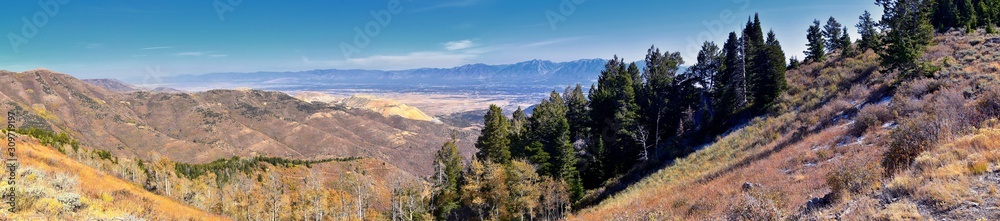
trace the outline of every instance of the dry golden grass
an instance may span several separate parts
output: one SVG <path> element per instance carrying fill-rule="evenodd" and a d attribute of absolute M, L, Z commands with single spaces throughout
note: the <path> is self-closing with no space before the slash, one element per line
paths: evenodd
<path fill-rule="evenodd" d="M 923 220 L 923 216 L 919 212 L 916 205 L 914 203 L 907 201 L 902 201 L 890 204 L 884 209 L 880 213 L 880 219 L 883 220 L 893 221 L 914 220 Z"/>
<path fill-rule="evenodd" d="M 105 219 L 130 215 L 153 219 L 178 220 L 227 220 L 227 218 L 206 212 L 162 196 L 151 193 L 135 185 L 80 163 L 60 153 L 51 147 L 41 145 L 32 139 L 19 141 L 17 150 L 23 154 L 20 159 L 22 165 L 34 168 L 49 174 L 71 174 L 77 177 L 79 185 L 74 188 L 80 193 L 83 203 L 87 206 L 80 210 L 72 213 L 63 212 L 59 215 L 53 216 L 60 213 L 55 206 L 63 206 L 60 202 L 47 198 L 42 199 L 34 205 L 37 210 L 4 215 L 15 220 L 36 217 L 46 217 L 60 219 L 100 218 Z"/>

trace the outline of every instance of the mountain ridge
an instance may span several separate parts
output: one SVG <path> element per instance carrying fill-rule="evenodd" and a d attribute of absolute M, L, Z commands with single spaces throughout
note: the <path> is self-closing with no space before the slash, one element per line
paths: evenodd
<path fill-rule="evenodd" d="M 0 104 L 23 119 L 22 130 L 31 127 L 76 137 L 85 146 L 109 151 L 115 155 L 129 156 L 150 159 L 154 153 L 185 163 L 201 163 L 232 156 L 249 157 L 261 155 L 306 159 L 329 157 L 368 157 L 396 163 L 398 167 L 410 173 L 421 175 L 429 174 L 432 166 L 422 163 L 433 159 L 433 147 L 451 136 L 451 126 L 396 117 L 386 117 L 371 111 L 302 101 L 280 92 L 252 90 L 215 90 L 193 93 L 162 93 L 154 91 L 116 92 L 79 80 L 69 75 L 45 70 L 33 70 L 24 72 L 0 71 L 0 80 L 11 83 L 0 89 Z M 463 153 L 471 154 L 471 141 L 466 137 L 462 144 Z M 462 137 L 473 136 L 476 131 L 462 131 Z"/>
<path fill-rule="evenodd" d="M 173 76 L 162 78 L 166 84 L 214 83 L 250 83 L 262 85 L 296 84 L 301 85 L 354 84 L 387 85 L 450 85 L 454 84 L 469 85 L 514 84 L 534 84 L 549 85 L 588 84 L 596 80 L 595 74 L 603 69 L 607 60 L 596 58 L 562 62 L 556 62 L 537 59 L 510 64 L 492 65 L 480 63 L 469 64 L 448 68 L 424 68 L 399 70 L 337 69 L 318 69 L 302 71 L 262 71 L 245 73 L 237 72 L 224 72 L 195 75 L 190 74 Z"/>

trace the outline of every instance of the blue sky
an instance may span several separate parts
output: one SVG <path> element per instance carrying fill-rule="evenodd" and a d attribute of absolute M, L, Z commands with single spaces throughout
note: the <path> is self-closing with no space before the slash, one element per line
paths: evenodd
<path fill-rule="evenodd" d="M 560 0 L 507 1 L 495 0 L 342 0 L 264 1 L 258 0 L 150 1 L 102 0 L 33 0 L 29 1 L 5 1 L 0 12 L 0 31 L 7 41 L 0 43 L 0 69 L 15 71 L 46 68 L 84 78 L 115 78 L 132 80 L 151 75 L 162 76 L 219 72 L 289 71 L 333 68 L 394 70 L 427 67 L 450 67 L 473 63 L 502 64 L 534 59 L 562 61 L 590 58 L 609 58 L 616 54 L 628 60 L 642 60 L 647 49 L 654 44 L 662 50 L 680 51 L 689 65 L 692 61 L 703 40 L 722 42 L 730 31 L 738 30 L 754 12 L 759 12 L 764 29 L 774 29 L 788 56 L 803 56 L 806 29 L 815 18 L 824 21 L 831 15 L 850 28 L 852 38 L 857 36 L 853 26 L 864 9 L 879 17 L 881 10 L 870 0 L 773 0 L 663 1 Z"/>

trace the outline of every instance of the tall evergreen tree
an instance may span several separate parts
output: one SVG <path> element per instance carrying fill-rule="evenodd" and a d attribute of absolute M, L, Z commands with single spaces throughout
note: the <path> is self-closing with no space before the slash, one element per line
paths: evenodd
<path fill-rule="evenodd" d="M 770 31 L 765 46 L 756 51 L 755 60 L 755 64 L 759 66 L 760 72 L 751 75 L 749 92 L 751 91 L 754 109 L 758 111 L 762 111 L 770 105 L 784 89 L 785 85 L 784 73 L 786 68 L 785 58 L 783 53 L 773 31 Z"/>
<path fill-rule="evenodd" d="M 681 109 L 679 92 L 675 86 L 678 82 L 678 74 L 679 66 L 685 64 L 679 52 L 671 52 L 667 51 L 662 53 L 655 46 L 648 49 L 645 62 L 646 66 L 642 74 L 645 84 L 641 87 L 636 99 L 641 111 L 641 124 L 646 131 L 640 131 L 647 133 L 644 140 L 636 140 L 637 127 L 629 130 L 629 136 L 638 143 L 647 142 L 655 147 L 661 139 L 674 133 L 676 123 L 679 119 Z"/>
<path fill-rule="evenodd" d="M 582 184 L 578 172 L 576 168 L 577 158 L 575 149 L 570 141 L 569 126 L 566 116 L 566 108 L 563 100 L 557 92 L 551 91 L 549 99 L 542 101 L 536 108 L 529 120 L 533 131 L 537 140 L 539 140 L 548 154 L 553 157 L 549 159 L 553 170 L 546 173 L 552 174 L 568 183 L 572 189 L 578 186 L 582 193 Z"/>
<path fill-rule="evenodd" d="M 742 38 L 743 48 L 743 53 L 745 57 L 745 67 L 749 70 L 758 66 L 752 63 L 755 59 L 753 56 L 757 54 L 756 52 L 758 49 L 763 48 L 765 43 L 764 34 L 762 30 L 762 26 L 760 22 L 758 14 L 755 14 L 752 20 L 748 20 L 747 24 L 743 31 L 744 31 Z M 748 75 L 755 71 L 748 71 Z"/>
<path fill-rule="evenodd" d="M 697 59 L 697 63 L 689 68 L 689 70 L 696 79 L 699 85 L 707 90 L 712 90 L 715 76 L 721 69 L 723 60 L 724 58 L 721 50 L 715 43 L 706 41 L 698 53 Z"/>
<path fill-rule="evenodd" d="M 948 31 L 950 29 L 958 26 L 959 16 L 958 7 L 953 0 L 944 0 L 937 3 L 931 21 L 937 31 L 942 32 Z"/>
<path fill-rule="evenodd" d="M 918 68 L 917 60 L 933 37 L 933 27 L 930 22 L 930 13 L 933 1 L 919 0 L 876 0 L 876 4 L 882 6 L 884 12 L 881 24 L 883 30 L 887 30 L 885 38 L 886 49 L 878 51 L 882 59 L 882 66 L 891 71 L 899 71 L 901 77 L 910 78 L 922 74 Z"/>
<path fill-rule="evenodd" d="M 544 145 L 541 141 L 535 140 L 530 143 L 525 147 L 525 151 L 527 155 L 527 160 L 531 163 L 537 167 L 537 171 L 540 175 L 549 176 L 555 176 L 551 171 L 557 171 L 551 161 L 552 157 L 546 150 Z"/>
<path fill-rule="evenodd" d="M 598 154 L 604 153 L 603 140 L 598 136 L 588 146 L 589 152 L 591 153 L 588 165 L 581 173 L 582 182 L 586 188 L 598 188 L 606 178 L 604 168 L 603 158 Z"/>
<path fill-rule="evenodd" d="M 767 49 L 761 25 L 758 17 L 755 13 L 753 22 L 748 22 L 746 29 L 744 29 L 743 44 L 745 48 L 742 53 L 744 57 L 745 76 L 744 83 L 745 91 L 748 103 L 757 107 L 755 99 L 761 95 L 753 94 L 761 91 L 754 89 L 761 87 L 752 84 L 763 83 L 758 79 L 766 78 L 767 65 L 766 64 L 768 59 L 767 55 Z"/>
<path fill-rule="evenodd" d="M 831 52 L 842 49 L 843 45 L 841 40 L 842 34 L 842 26 L 835 18 L 831 16 L 824 27 L 823 35 L 825 39 L 825 47 L 827 52 Z"/>
<path fill-rule="evenodd" d="M 436 153 L 434 163 L 434 183 L 435 191 L 431 199 L 433 207 L 433 212 L 436 218 L 440 220 L 447 220 L 454 215 L 454 211 L 460 207 L 460 200 L 459 183 L 462 167 L 462 158 L 453 140 L 445 143 Z"/>
<path fill-rule="evenodd" d="M 866 10 L 859 18 L 859 23 L 855 26 L 858 30 L 858 34 L 860 35 L 860 39 L 858 41 L 858 48 L 862 50 L 862 51 L 870 49 L 874 50 L 878 48 L 881 44 L 881 37 L 877 28 L 877 22 L 872 18 L 870 13 Z"/>
<path fill-rule="evenodd" d="M 804 52 L 806 56 L 805 60 L 814 62 L 823 60 L 825 56 L 824 42 L 823 37 L 823 32 L 820 27 L 820 24 L 819 20 L 814 20 L 814 25 L 810 26 L 807 31 L 807 50 Z"/>
<path fill-rule="evenodd" d="M 582 86 L 577 83 L 573 89 L 568 88 L 564 93 L 563 98 L 566 103 L 566 117 L 569 123 L 570 138 L 572 143 L 580 139 L 584 139 L 589 132 L 589 124 L 588 101 L 586 96 L 582 91 Z"/>
<path fill-rule="evenodd" d="M 608 62 L 598 79 L 598 83 L 596 87 L 591 88 L 590 97 L 591 118 L 594 126 L 593 130 L 594 136 L 603 141 L 604 153 L 599 154 L 601 160 L 605 166 L 604 174 L 613 174 L 622 171 L 634 161 L 636 145 L 629 137 L 630 131 L 636 125 L 638 107 L 635 101 L 635 93 L 633 79 L 624 62 L 616 56 Z"/>
<path fill-rule="evenodd" d="M 509 163 L 511 158 L 509 134 L 510 123 L 506 117 L 504 116 L 500 107 L 496 105 L 491 105 L 484 118 L 485 125 L 481 131 L 481 135 L 477 140 L 474 146 L 480 150 L 476 155 L 479 160 L 490 161 L 502 164 Z"/>
<path fill-rule="evenodd" d="M 848 32 L 848 28 L 847 27 L 843 27 L 842 34 L 840 38 L 839 39 L 839 43 L 843 50 L 851 46 L 852 42 Z"/>
<path fill-rule="evenodd" d="M 957 0 L 957 4 L 959 15 L 959 19 L 957 23 L 958 26 L 965 28 L 970 32 L 977 28 L 978 28 L 978 17 L 973 0 Z M 940 0 L 943 1 L 950 1 L 948 0 Z"/>
<path fill-rule="evenodd" d="M 769 31 L 767 42 L 769 62 L 767 74 L 768 87 L 764 89 L 764 93 L 761 97 L 764 102 L 764 107 L 769 107 L 788 87 L 785 73 L 787 68 L 787 64 L 785 61 L 785 55 L 779 41 L 777 40 L 773 31 Z M 849 38 L 844 42 L 850 42 Z M 847 37 L 846 32 L 843 37 Z"/>
<path fill-rule="evenodd" d="M 714 125 L 722 125 L 726 119 L 734 113 L 737 109 L 741 108 L 743 98 L 741 92 L 743 84 L 742 79 L 743 75 L 742 58 L 740 52 L 740 43 L 735 32 L 731 32 L 728 39 L 723 46 L 723 63 L 721 71 L 715 77 L 712 92 L 714 100 L 713 105 L 714 112 L 717 117 L 713 118 L 717 121 Z"/>
<path fill-rule="evenodd" d="M 696 64 L 692 65 L 688 70 L 694 83 L 700 86 L 696 91 L 695 99 L 697 103 L 693 105 L 693 111 L 692 122 L 697 125 L 694 129 L 702 129 L 713 122 L 716 114 L 713 106 L 715 90 L 715 80 L 722 70 L 723 67 L 724 55 L 718 46 L 712 42 L 705 42 L 698 54 Z"/>
<path fill-rule="evenodd" d="M 520 159 L 529 157 L 526 148 L 530 142 L 527 135 L 529 134 L 527 123 L 527 118 L 521 107 L 518 107 L 512 114 L 509 133 L 510 149 L 512 159 Z"/>

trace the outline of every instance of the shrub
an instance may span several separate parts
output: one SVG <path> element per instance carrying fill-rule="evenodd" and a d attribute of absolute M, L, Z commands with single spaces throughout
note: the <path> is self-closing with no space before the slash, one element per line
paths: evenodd
<path fill-rule="evenodd" d="M 781 220 L 783 215 L 782 211 L 779 209 L 780 205 L 780 202 L 775 202 L 781 197 L 773 194 L 764 194 L 761 192 L 755 192 L 745 193 L 742 199 L 740 199 L 730 206 L 726 213 L 727 220 Z"/>
<path fill-rule="evenodd" d="M 982 160 L 970 163 L 970 170 L 972 174 L 976 175 L 980 175 L 988 171 L 989 169 L 989 164 L 986 162 Z"/>
<path fill-rule="evenodd" d="M 1000 117 L 1000 88 L 993 88 L 988 90 L 981 94 L 976 102 L 975 106 L 977 110 L 987 118 L 995 118 Z"/>
<path fill-rule="evenodd" d="M 880 126 L 884 122 L 888 121 L 892 119 L 892 114 L 886 106 L 882 105 L 868 105 L 861 109 L 856 118 L 854 123 L 851 127 L 849 131 L 852 135 L 857 136 L 863 135 L 866 132 L 871 128 Z"/>
<path fill-rule="evenodd" d="M 951 209 L 958 205 L 971 200 L 975 197 L 971 189 L 967 180 L 961 179 L 938 179 L 918 188 L 914 196 L 931 205 L 938 210 L 946 210 Z"/>
<path fill-rule="evenodd" d="M 69 211 L 74 212 L 83 207 L 83 204 L 80 199 L 80 195 L 75 193 L 63 193 L 56 197 L 58 202 L 62 203 L 64 211 Z"/>
<path fill-rule="evenodd" d="M 923 218 L 920 214 L 918 208 L 914 203 L 905 200 L 889 204 L 881 213 L 881 220 L 887 220 L 891 221 L 902 220 L 920 220 Z"/>
<path fill-rule="evenodd" d="M 947 136 L 954 134 L 963 134 L 971 132 L 970 129 L 978 123 L 975 119 L 974 111 L 967 107 L 966 102 L 966 98 L 961 90 L 953 87 L 942 89 L 933 94 L 929 108 L 934 108 L 928 111 L 936 116 L 937 124 L 941 130 L 940 135 Z"/>
<path fill-rule="evenodd" d="M 880 185 L 881 177 L 881 169 L 878 164 L 868 159 L 856 158 L 848 158 L 830 173 L 826 176 L 826 183 L 831 189 L 832 199 L 836 200 L 844 197 L 849 193 L 854 194 L 865 193 L 873 190 Z"/>
<path fill-rule="evenodd" d="M 938 140 L 940 126 L 937 125 L 936 117 L 923 113 L 918 113 L 916 116 L 902 120 L 899 126 L 891 132 L 888 138 L 889 148 L 884 154 L 884 158 L 882 163 L 886 170 L 887 174 L 891 174 L 898 170 L 903 168 L 911 163 L 916 156 L 925 151 Z"/>
<path fill-rule="evenodd" d="M 78 181 L 77 177 L 67 174 L 59 173 L 52 179 L 51 184 L 58 190 L 71 190 L 78 185 Z"/>

